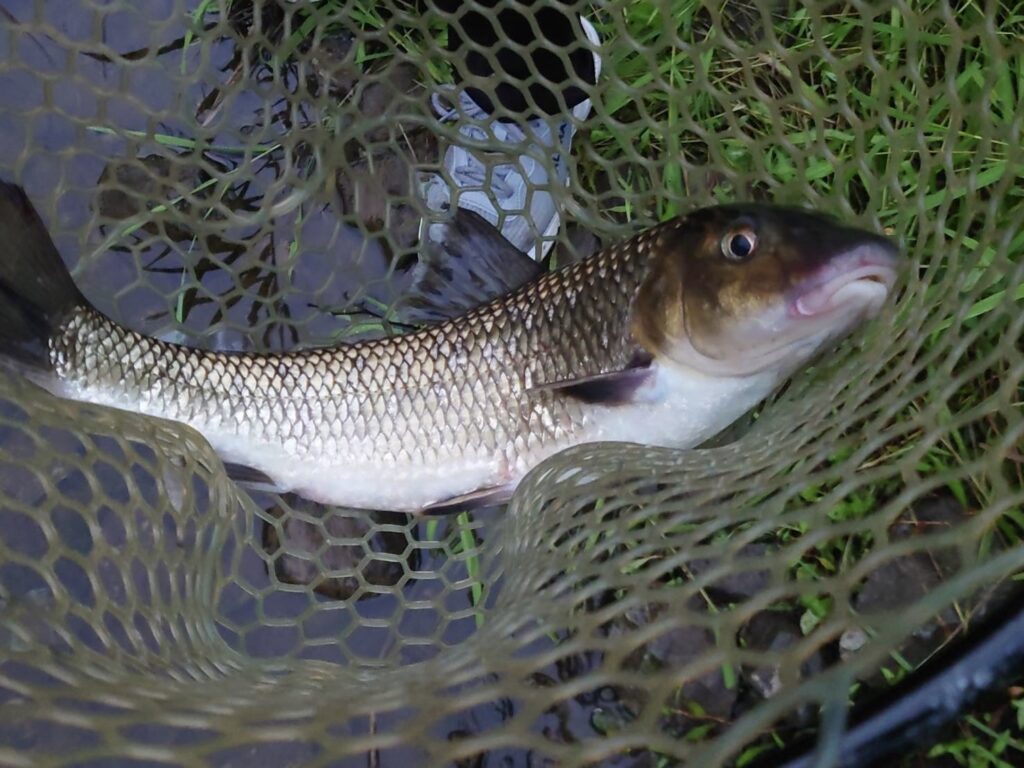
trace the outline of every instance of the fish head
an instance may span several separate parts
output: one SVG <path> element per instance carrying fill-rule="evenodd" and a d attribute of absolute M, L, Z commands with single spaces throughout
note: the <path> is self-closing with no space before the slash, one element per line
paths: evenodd
<path fill-rule="evenodd" d="M 895 244 L 885 237 L 847 225 L 830 216 L 806 210 L 765 204 L 747 203 L 702 208 L 662 228 L 649 246 L 654 250 L 649 273 L 634 302 L 633 331 L 637 340 L 653 354 L 667 357 L 676 364 L 713 376 L 745 376 L 773 369 L 783 375 L 796 369 L 825 347 L 878 314 L 894 287 L 903 261 Z"/>

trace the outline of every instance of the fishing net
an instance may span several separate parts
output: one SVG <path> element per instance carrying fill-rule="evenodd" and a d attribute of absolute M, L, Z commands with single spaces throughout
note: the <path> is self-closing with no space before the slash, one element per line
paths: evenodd
<path fill-rule="evenodd" d="M 553 267 L 694 206 L 732 199 L 768 199 L 825 209 L 898 238 L 912 264 L 885 314 L 708 446 L 687 453 L 615 444 L 583 446 L 548 460 L 527 478 L 508 507 L 434 519 L 334 508 L 235 486 L 201 436 L 174 423 L 58 400 L 11 373 L 0 373 L 0 759 L 7 765 L 727 765 L 763 758 L 809 733 L 834 746 L 845 728 L 840 713 L 908 676 L 993 611 L 1024 563 L 1022 503 L 1024 222 L 1024 21 L 1012 2 L 707 3 L 629 0 L 564 7 L 594 23 L 603 67 L 596 86 L 578 82 L 594 105 L 567 153 L 569 184 L 548 186 L 564 219 L 546 263 Z M 585 47 L 547 44 L 536 20 L 525 37 L 448 50 L 451 14 L 412 0 L 73 0 L 0 1 L 0 175 L 26 187 L 88 299 L 118 322 L 158 337 L 216 349 L 292 349 L 402 331 L 390 310 L 407 286 L 424 215 L 420 179 L 439 170 L 446 146 L 467 142 L 459 120 L 440 120 L 430 98 L 459 79 L 492 94 L 495 80 L 469 71 L 471 57 L 550 48 L 565 65 Z M 524 143 L 504 159 L 526 154 L 553 169 L 550 154 Z"/>

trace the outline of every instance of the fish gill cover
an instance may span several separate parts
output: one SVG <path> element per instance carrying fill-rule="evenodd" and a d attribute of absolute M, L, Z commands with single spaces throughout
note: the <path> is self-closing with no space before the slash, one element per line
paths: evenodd
<path fill-rule="evenodd" d="M 846 712 L 945 662 L 942 651 L 970 633 L 1006 599 L 1024 560 L 1022 417 L 1024 254 L 1024 21 L 1012 3 L 705 3 L 631 0 L 560 6 L 593 22 L 603 65 L 596 85 L 577 83 L 594 107 L 571 143 L 568 186 L 547 185 L 564 219 L 546 263 L 553 267 L 698 205 L 751 198 L 811 206 L 896 238 L 912 265 L 882 315 L 705 448 L 685 452 L 621 445 L 579 446 L 542 464 L 506 506 L 430 520 L 332 507 L 235 485 L 202 437 L 181 425 L 54 398 L 8 369 L 0 380 L 0 763 L 98 765 L 746 765 L 820 738 L 823 764 L 835 764 Z M 449 40 L 450 5 L 385 0 L 142 0 L 135 2 L 0 0 L 0 176 L 25 186 L 87 299 L 116 321 L 146 334 L 217 350 L 284 350 L 404 331 L 395 309 L 413 278 L 424 207 L 419 181 L 460 138 L 458 121 L 439 121 L 430 97 L 456 78 L 493 91 Z M 1009 732 L 1023 708 L 1011 690 L 1000 711 L 969 716 L 948 739 L 916 746 L 951 760 L 1016 765 L 1024 745 Z M 476 47 L 475 56 L 534 49 L 520 37 Z"/>

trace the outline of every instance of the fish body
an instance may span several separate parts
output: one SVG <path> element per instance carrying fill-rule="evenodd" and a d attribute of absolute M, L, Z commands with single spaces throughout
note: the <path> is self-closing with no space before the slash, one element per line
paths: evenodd
<path fill-rule="evenodd" d="M 802 211 L 764 206 L 717 207 L 656 227 L 557 272 L 546 273 L 480 307 L 406 335 L 336 347 L 279 354 L 218 353 L 193 349 L 142 336 L 101 315 L 78 293 L 30 204 L 18 187 L 0 188 L 0 238 L 14 226 L 20 232 L 0 248 L 0 300 L 7 299 L 7 328 L 20 330 L 20 341 L 0 330 L 0 350 L 56 395 L 180 421 L 198 430 L 225 460 L 258 469 L 278 487 L 326 504 L 414 512 L 504 501 L 527 472 L 546 457 L 579 443 L 620 440 L 682 449 L 697 445 L 731 424 L 828 343 L 876 312 L 894 283 L 896 251 L 887 240 Z M 747 236 L 765 255 L 732 260 L 722 255 L 727 239 Z M 468 240 L 484 251 L 500 236 L 475 224 Z M 28 263 L 35 263 L 33 283 L 25 287 Z M 838 312 L 826 305 L 840 295 Z"/>

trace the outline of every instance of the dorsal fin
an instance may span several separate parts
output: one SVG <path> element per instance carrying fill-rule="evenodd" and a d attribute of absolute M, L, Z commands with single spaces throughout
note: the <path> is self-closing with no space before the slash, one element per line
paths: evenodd
<path fill-rule="evenodd" d="M 536 278 L 543 272 L 542 267 L 507 241 L 495 227 L 473 211 L 459 208 L 449 221 L 430 226 L 435 239 L 424 238 L 419 260 L 412 270 L 412 283 L 408 293 L 396 304 L 395 311 L 399 322 L 411 324 L 428 324 L 460 316 L 518 288 Z"/>

